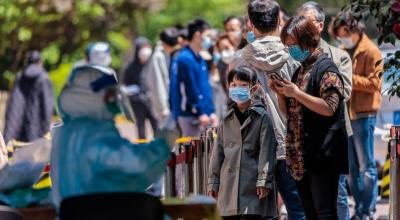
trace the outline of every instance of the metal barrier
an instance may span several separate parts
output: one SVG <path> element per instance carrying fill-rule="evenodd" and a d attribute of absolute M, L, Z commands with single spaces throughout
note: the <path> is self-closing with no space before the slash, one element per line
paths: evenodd
<path fill-rule="evenodd" d="M 215 139 L 216 137 L 216 128 L 209 128 L 202 133 L 200 137 L 190 138 L 187 137 L 178 139 L 176 143 L 172 157 L 169 162 L 164 180 L 163 192 L 165 193 L 165 197 L 169 198 L 171 197 L 184 198 L 192 195 L 207 194 L 207 188 L 208 166 L 212 149 L 216 143 Z"/>
<path fill-rule="evenodd" d="M 390 141 L 389 145 L 390 163 L 390 194 L 389 198 L 390 202 L 390 208 L 389 219 L 394 220 L 400 220 L 400 188 L 399 184 L 400 180 L 400 161 L 399 163 L 400 155 L 400 126 L 393 126 L 390 131 Z"/>

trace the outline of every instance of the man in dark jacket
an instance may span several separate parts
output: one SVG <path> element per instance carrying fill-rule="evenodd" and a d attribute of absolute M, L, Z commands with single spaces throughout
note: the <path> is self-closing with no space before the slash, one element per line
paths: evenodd
<path fill-rule="evenodd" d="M 21 141 L 30 142 L 45 135 L 49 131 L 50 127 L 54 101 L 53 100 L 53 89 L 47 73 L 42 66 L 40 55 L 39 51 L 32 51 L 27 55 L 28 64 L 24 70 L 17 77 L 7 106 L 6 117 L 6 121 L 4 134 L 5 142 L 15 139 Z"/>

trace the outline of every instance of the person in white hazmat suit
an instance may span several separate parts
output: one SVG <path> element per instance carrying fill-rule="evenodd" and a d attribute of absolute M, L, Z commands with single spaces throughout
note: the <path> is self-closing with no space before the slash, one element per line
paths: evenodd
<path fill-rule="evenodd" d="M 161 139 L 145 144 L 140 145 L 134 144 L 121 137 L 116 127 L 113 119 L 115 115 L 119 113 L 121 108 L 121 95 L 119 91 L 115 72 L 107 66 L 111 63 L 108 44 L 100 42 L 91 45 L 88 49 L 89 63 L 78 67 L 74 68 L 58 99 L 58 109 L 63 122 L 61 126 L 52 129 L 53 141 L 52 139 L 51 175 L 53 186 L 53 199 L 57 208 L 63 199 L 95 193 L 130 192 L 144 192 L 149 185 L 159 179 L 165 168 L 170 155 L 170 151 L 165 141 Z"/>

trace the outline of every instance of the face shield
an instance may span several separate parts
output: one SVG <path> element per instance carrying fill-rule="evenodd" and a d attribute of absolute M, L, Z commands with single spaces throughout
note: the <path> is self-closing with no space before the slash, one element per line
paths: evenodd
<path fill-rule="evenodd" d="M 111 64 L 112 60 L 110 52 L 110 47 L 108 43 L 104 42 L 97 42 L 90 44 L 88 48 L 87 47 L 88 59 L 90 64 L 104 66 L 108 66 Z"/>

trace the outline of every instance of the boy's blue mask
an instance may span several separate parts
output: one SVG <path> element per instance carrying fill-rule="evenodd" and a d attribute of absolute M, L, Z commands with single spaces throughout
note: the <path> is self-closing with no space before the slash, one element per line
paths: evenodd
<path fill-rule="evenodd" d="M 310 51 L 306 50 L 302 50 L 299 45 L 293 45 L 288 48 L 288 51 L 292 58 L 296 60 L 297 61 L 302 62 L 306 60 L 311 54 Z"/>
<path fill-rule="evenodd" d="M 229 96 L 234 102 L 239 103 L 244 103 L 250 100 L 250 88 L 246 87 L 235 87 L 233 88 L 229 88 Z"/>
<path fill-rule="evenodd" d="M 256 39 L 256 37 L 253 31 L 249 31 L 248 33 L 247 31 L 247 36 L 246 36 L 248 43 L 251 43 L 255 41 Z"/>

